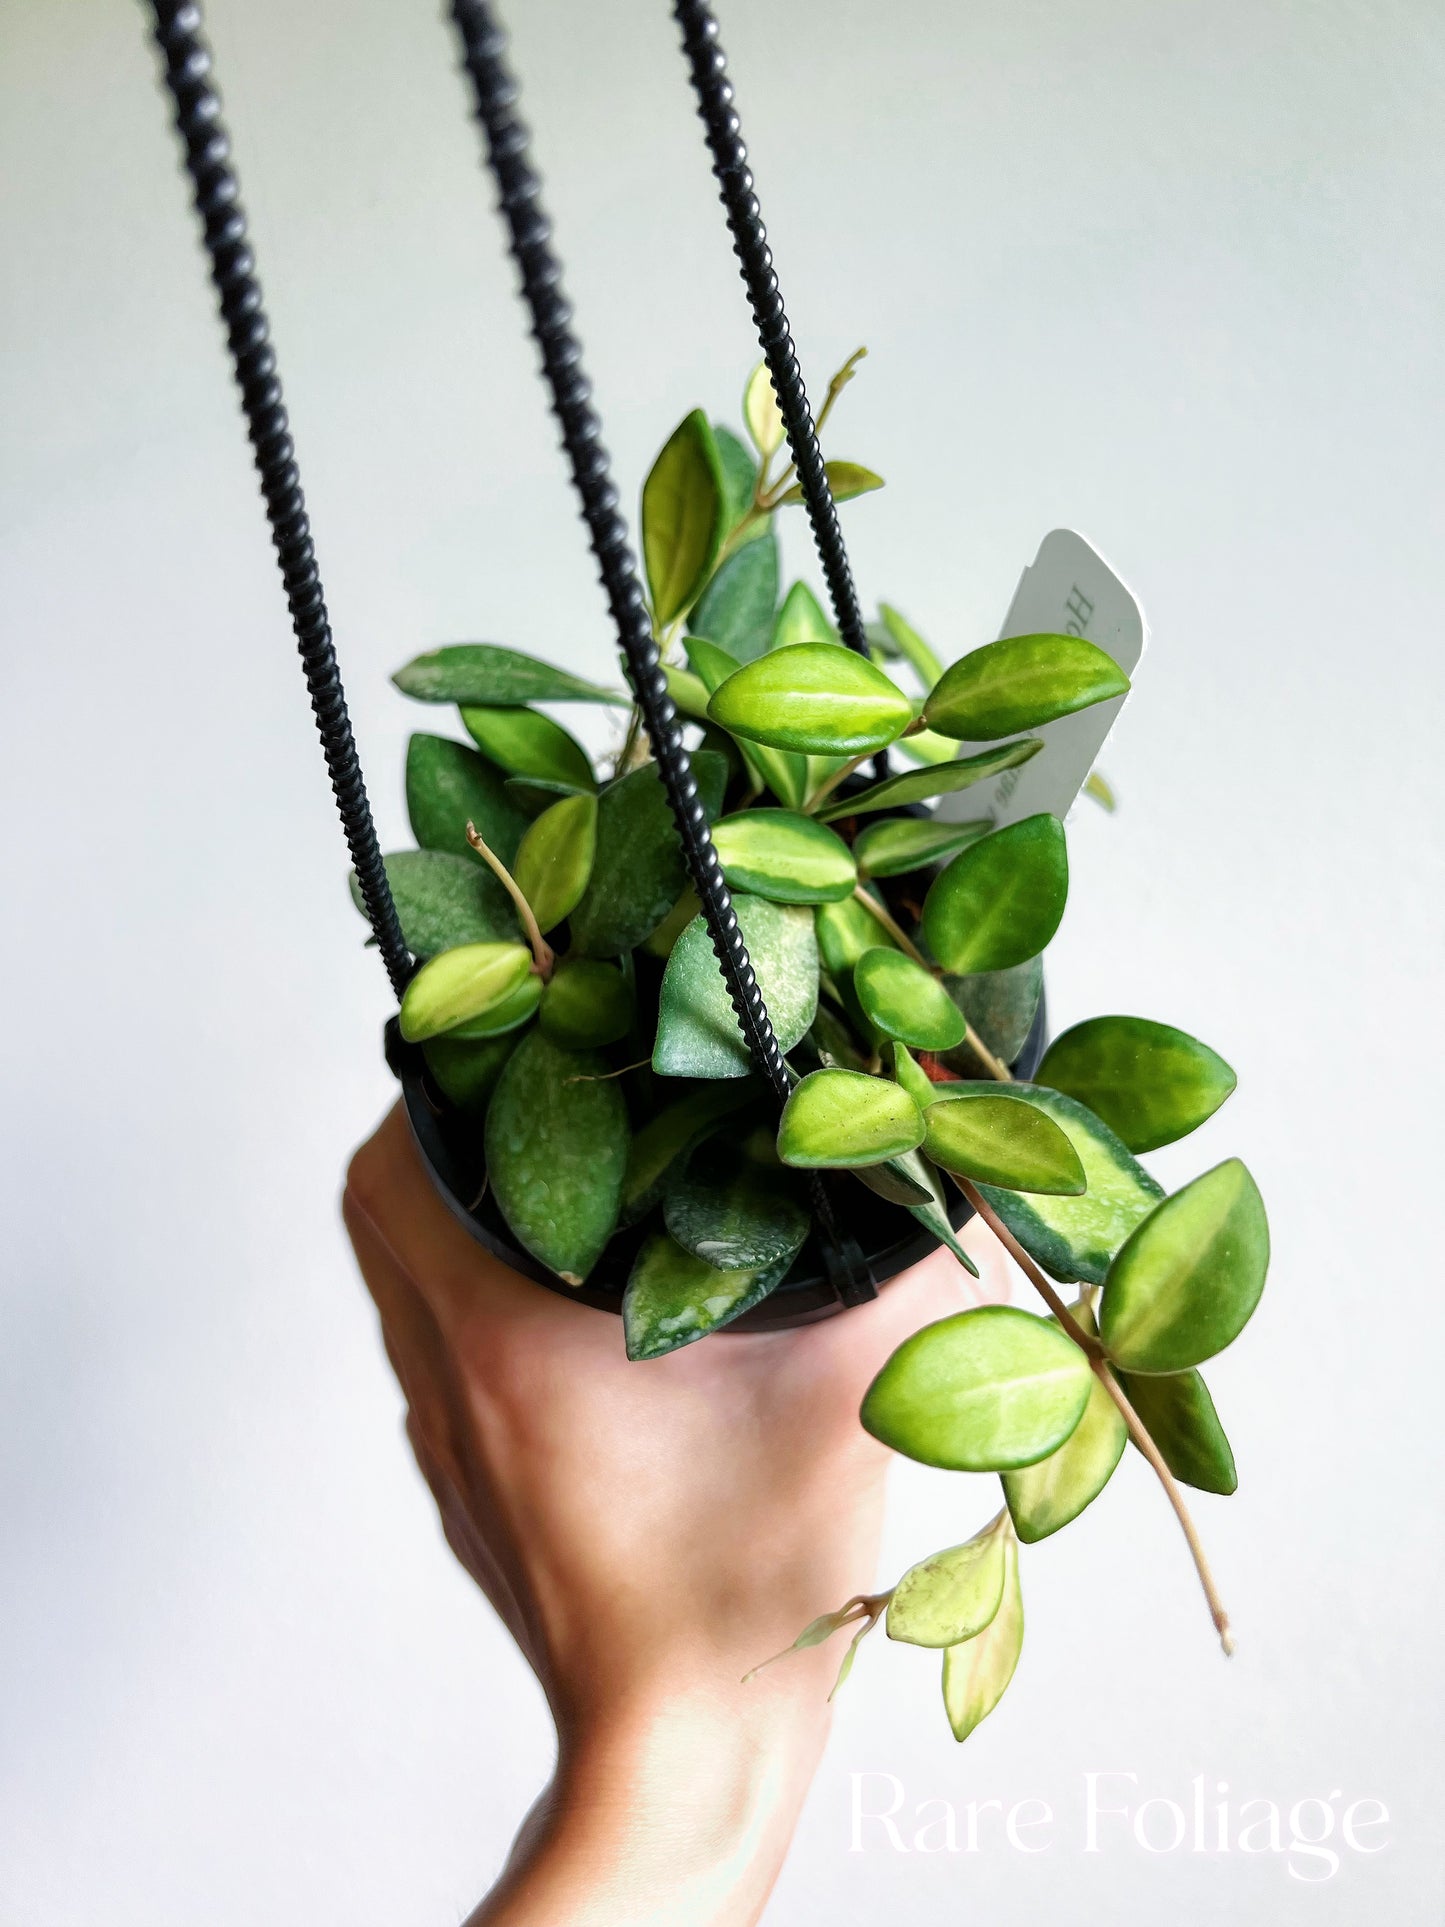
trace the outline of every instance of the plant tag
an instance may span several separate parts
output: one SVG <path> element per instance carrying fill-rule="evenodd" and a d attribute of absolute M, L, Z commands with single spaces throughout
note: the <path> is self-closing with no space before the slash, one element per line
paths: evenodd
<path fill-rule="evenodd" d="M 1131 678 L 1146 646 L 1147 631 L 1140 605 L 1128 587 L 1084 538 L 1072 530 L 1056 529 L 1044 537 L 1033 563 L 1025 568 L 998 637 L 1002 638 L 1041 633 L 1082 636 L 1105 650 Z M 936 811 L 940 818 L 957 821 L 989 815 L 1000 828 L 1043 810 L 1064 819 L 1072 808 L 1127 697 L 1121 696 L 1059 719 L 1033 732 L 1046 746 L 1028 762 L 972 787 L 941 798 Z"/>

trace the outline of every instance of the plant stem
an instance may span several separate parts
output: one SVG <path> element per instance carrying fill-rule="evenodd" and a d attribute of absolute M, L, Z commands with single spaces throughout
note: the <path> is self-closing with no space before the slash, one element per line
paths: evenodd
<path fill-rule="evenodd" d="M 831 379 L 824 401 L 814 422 L 815 438 L 820 436 L 825 423 L 843 389 L 853 377 L 858 362 L 867 355 L 867 349 L 865 345 L 854 352 Z M 790 462 L 770 493 L 765 492 L 766 468 L 760 473 L 755 499 L 757 507 L 770 511 L 778 506 L 796 472 L 796 464 Z"/>
<path fill-rule="evenodd" d="M 827 777 L 805 801 L 802 807 L 805 812 L 813 812 L 844 781 L 877 752 L 870 750 L 849 760 Z"/>
<path fill-rule="evenodd" d="M 620 776 L 626 773 L 633 759 L 641 735 L 642 715 L 640 707 L 634 704 L 631 711 L 625 736 L 614 766 L 614 776 Z"/>
<path fill-rule="evenodd" d="M 829 1639 L 838 1631 L 843 1630 L 864 1618 L 871 1626 L 886 1607 L 892 1591 L 874 1595 L 855 1595 L 849 1599 L 834 1613 L 823 1616 L 835 1621 L 823 1638 Z M 747 1684 L 766 1668 L 804 1648 L 796 1641 L 783 1650 L 760 1663 L 743 1676 L 742 1684 Z"/>
<path fill-rule="evenodd" d="M 1014 1082 L 1012 1070 L 990 1050 L 969 1020 L 965 1017 L 966 1030 L 965 1042 L 979 1059 L 990 1076 L 997 1081 L 1008 1083 Z"/>
<path fill-rule="evenodd" d="M 885 904 L 860 885 L 855 890 L 855 896 L 895 940 L 903 951 L 937 978 L 943 973 L 927 960 L 887 909 Z M 991 1077 L 1000 1082 L 1014 1082 L 1011 1070 L 989 1048 L 965 1015 L 965 1041 L 979 1059 Z"/>
<path fill-rule="evenodd" d="M 1042 1297 L 1066 1334 L 1093 1360 L 1104 1358 L 1102 1342 L 1083 1331 L 1054 1286 L 1037 1266 L 982 1195 L 973 1181 L 958 1174 L 951 1174 L 979 1217 L 987 1224 Z"/>
<path fill-rule="evenodd" d="M 1132 1439 L 1155 1471 L 1184 1533 L 1224 1653 L 1230 1656 L 1236 1645 L 1229 1620 L 1195 1526 L 1178 1485 L 1148 1431 L 1116 1380 L 1101 1342 L 1082 1331 L 1051 1283 L 1008 1229 L 971 1180 L 957 1178 L 960 1188 L 981 1219 L 987 1224 L 1048 1305 L 1064 1332 L 1085 1352 L 1097 1377 L 1123 1418 Z"/>
<path fill-rule="evenodd" d="M 1178 1485 L 1151 1436 L 1118 1383 L 1107 1359 L 1094 1360 L 1095 1371 L 1119 1410 L 1134 1442 L 1154 1469 L 1174 1510 L 1189 1547 L 1224 1654 L 1232 1656 L 1236 1644 L 1227 1611 L 1220 1596 L 1198 1533 Z"/>
<path fill-rule="evenodd" d="M 874 1628 L 885 1611 L 892 1596 L 891 1590 L 885 1593 L 861 1597 L 859 1602 L 862 1608 L 862 1615 L 828 1697 L 830 1704 L 850 1673 L 854 1657 L 861 1642 Z"/>
<path fill-rule="evenodd" d="M 855 375 L 858 363 L 868 354 L 865 345 L 854 351 L 831 379 L 825 398 L 814 424 L 815 435 L 821 431 L 842 391 Z"/>
<path fill-rule="evenodd" d="M 570 1085 L 582 1081 L 608 1081 L 649 1065 L 652 1060 L 650 1055 L 638 1061 L 608 1072 L 599 1074 L 585 1073 L 570 1076 L 563 1080 L 564 1084 Z"/>
<path fill-rule="evenodd" d="M 550 981 L 555 965 L 555 953 L 544 939 L 532 908 L 508 869 L 476 830 L 473 822 L 467 821 L 466 830 L 467 841 L 495 873 L 512 899 L 527 935 L 533 953 L 535 969 L 545 983 Z"/>
<path fill-rule="evenodd" d="M 860 885 L 855 890 L 855 897 L 888 933 L 905 953 L 933 975 L 940 975 L 936 967 L 930 964 L 919 949 L 907 935 L 883 902 Z"/>

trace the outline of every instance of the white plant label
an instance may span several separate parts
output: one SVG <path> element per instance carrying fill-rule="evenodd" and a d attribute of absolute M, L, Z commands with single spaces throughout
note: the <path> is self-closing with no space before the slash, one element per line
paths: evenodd
<path fill-rule="evenodd" d="M 1148 633 L 1140 605 L 1128 587 L 1089 543 L 1074 530 L 1056 529 L 1044 537 L 1033 563 L 1025 568 L 999 634 L 1001 638 L 1042 633 L 1081 636 L 1105 650 L 1131 678 L 1143 653 Z M 1028 762 L 984 783 L 939 799 L 938 816 L 959 821 L 990 816 L 999 828 L 1041 811 L 1065 818 L 1072 808 L 1126 699 L 1125 695 L 1062 718 L 1033 732 L 1046 746 Z M 986 746 L 968 744 L 962 752 L 971 756 Z"/>

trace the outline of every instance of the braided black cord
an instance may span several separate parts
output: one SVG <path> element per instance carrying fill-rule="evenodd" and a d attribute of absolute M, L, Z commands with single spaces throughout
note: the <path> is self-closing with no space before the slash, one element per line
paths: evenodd
<path fill-rule="evenodd" d="M 529 160 L 529 132 L 514 112 L 518 89 L 504 60 L 505 38 L 484 0 L 452 0 L 451 13 L 458 30 L 507 230 L 566 453 L 628 670 L 730 997 L 752 1056 L 780 1100 L 786 1100 L 792 1084 L 767 1012 L 719 865 L 659 658 L 595 410 L 556 255 L 551 246 L 551 225 L 541 203 L 541 183 Z"/>
<path fill-rule="evenodd" d="M 211 81 L 212 57 L 203 37 L 200 8 L 188 0 L 153 0 L 154 36 L 160 49 L 215 285 L 295 633 L 332 784 L 366 909 L 394 990 L 399 997 L 412 971 L 372 820 L 340 678 L 268 324 L 217 93 Z"/>
<path fill-rule="evenodd" d="M 674 8 L 728 223 L 801 488 L 839 632 L 847 645 L 864 656 L 869 653 L 859 602 L 754 187 L 715 18 L 707 0 L 674 0 Z M 880 775 L 887 773 L 885 751 L 874 763 Z"/>

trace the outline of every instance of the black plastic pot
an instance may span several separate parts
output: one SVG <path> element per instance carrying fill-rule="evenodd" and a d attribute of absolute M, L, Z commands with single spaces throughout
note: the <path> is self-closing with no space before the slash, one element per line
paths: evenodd
<path fill-rule="evenodd" d="M 476 1241 L 510 1268 L 563 1295 L 603 1311 L 620 1313 L 625 1285 L 646 1230 L 639 1224 L 615 1235 L 583 1287 L 570 1286 L 516 1244 L 489 1191 L 478 1119 L 461 1114 L 441 1095 L 429 1077 L 421 1051 L 402 1042 L 393 1019 L 387 1030 L 387 1059 L 400 1082 L 412 1135 L 440 1197 Z M 855 1241 L 864 1263 L 862 1289 L 839 1276 L 835 1254 L 825 1251 L 816 1232 L 805 1244 L 788 1278 L 761 1304 L 724 1329 L 735 1331 L 775 1330 L 819 1320 L 873 1296 L 878 1287 L 930 1254 L 938 1243 L 904 1208 L 893 1205 L 842 1175 L 830 1191 L 841 1232 Z M 1042 996 L 1030 1033 L 1013 1068 L 1024 1079 L 1035 1072 L 1047 1043 L 1046 1005 Z M 956 1192 L 950 1196 L 950 1218 L 956 1229 L 973 1215 L 971 1206 Z"/>

